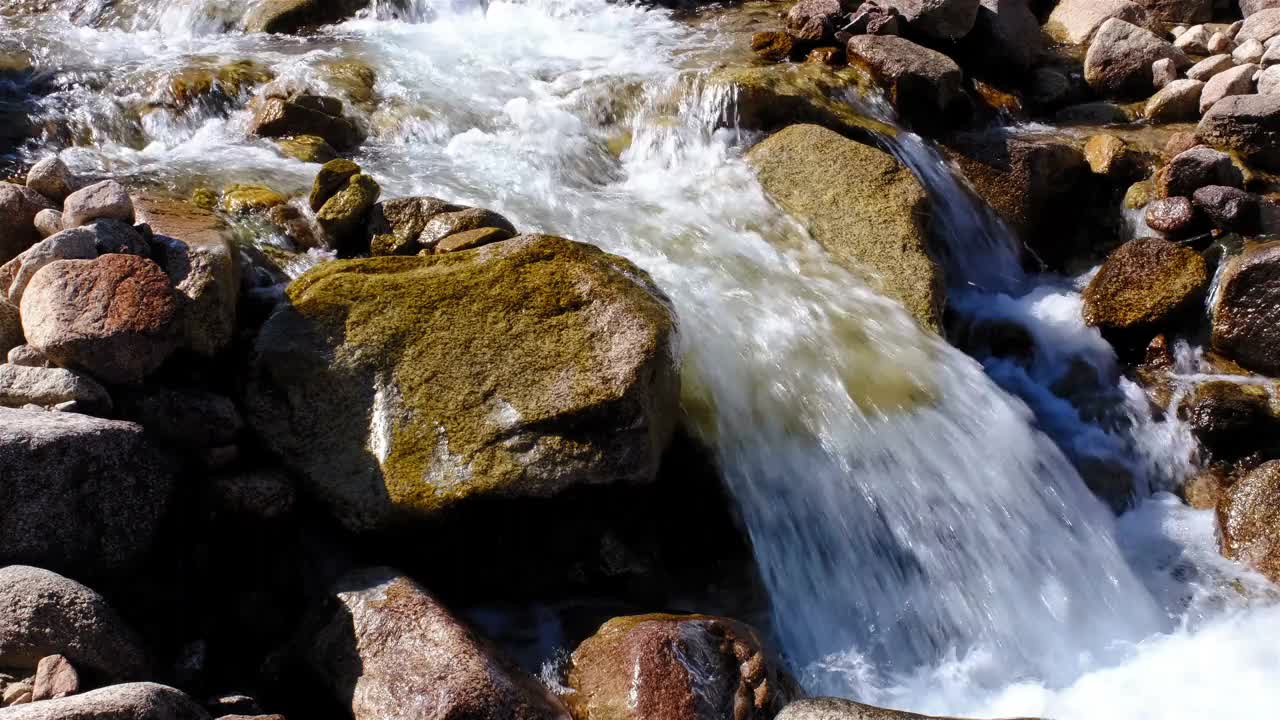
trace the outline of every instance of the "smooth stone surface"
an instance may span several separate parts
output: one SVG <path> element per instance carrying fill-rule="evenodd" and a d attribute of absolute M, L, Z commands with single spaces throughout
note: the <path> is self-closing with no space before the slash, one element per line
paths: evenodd
<path fill-rule="evenodd" d="M 114 180 L 104 180 L 71 193 L 64 201 L 62 211 L 63 227 L 67 229 L 79 227 L 99 218 L 109 218 L 132 224 L 134 220 L 134 210 L 132 201 L 126 189 Z"/>
<path fill-rule="evenodd" d="M 61 699 L 29 704 L 7 710 L 4 720 L 210 720 L 208 714 L 194 701 L 176 689 L 152 683 L 141 682 L 115 685 Z"/>

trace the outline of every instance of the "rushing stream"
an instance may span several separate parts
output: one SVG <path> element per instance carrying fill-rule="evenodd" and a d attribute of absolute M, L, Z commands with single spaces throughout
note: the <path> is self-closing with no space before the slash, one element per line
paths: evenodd
<path fill-rule="evenodd" d="M 210 108 L 140 113 L 158 78 L 194 61 L 251 59 L 273 68 L 279 82 L 341 93 L 318 68 L 331 60 L 358 58 L 377 70 L 376 101 L 352 108 L 371 131 L 356 160 L 382 183 L 385 198 L 422 193 L 493 208 L 523 226 L 595 243 L 645 267 L 672 297 L 681 320 L 686 413 L 718 451 L 726 482 L 748 527 L 773 608 L 773 632 L 809 690 L 921 711 L 991 715 L 1041 715 L 1066 719 L 1247 717 L 1280 701 L 1280 608 L 1266 582 L 1217 556 L 1211 514 L 1191 510 L 1164 493 L 1188 471 L 1189 441 L 1176 423 L 1148 419 L 1138 388 L 1117 378 L 1111 348 L 1080 321 L 1078 289 L 1071 279 L 1022 275 L 1003 230 L 972 200 L 927 143 L 905 134 L 891 145 L 934 195 L 946 238 L 952 303 L 964 317 L 1011 319 L 1029 328 L 1037 348 L 1030 365 L 969 356 L 918 328 L 904 311 L 828 261 L 815 243 L 769 203 L 742 160 L 744 135 L 712 124 L 725 98 L 689 97 L 674 117 L 666 102 L 682 74 L 705 68 L 729 50 L 715 23 L 685 24 L 662 11 L 595 0 L 492 2 L 486 11 L 458 0 L 416 1 L 305 39 L 244 35 L 228 30 L 249 0 L 168 3 L 123 0 L 91 3 L 79 26 L 56 14 L 0 20 L 0 47 L 19 46 L 59 72 L 39 109 L 79 140 L 62 157 L 81 173 L 126 176 L 189 191 L 194 184 L 264 181 L 285 192 L 307 188 L 316 167 L 282 157 L 266 142 L 249 137 L 243 101 L 226 114 Z M 1075 468 L 1089 459 L 1120 463 L 1130 471 L 1144 500 L 1118 520 L 1088 489 Z M 1098 374 L 1120 421 L 1099 423 L 1053 389 L 1080 361 Z"/>

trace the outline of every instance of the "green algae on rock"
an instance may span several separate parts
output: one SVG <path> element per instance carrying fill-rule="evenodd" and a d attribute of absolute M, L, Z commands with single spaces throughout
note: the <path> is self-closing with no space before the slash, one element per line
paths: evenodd
<path fill-rule="evenodd" d="M 331 245 L 347 256 L 368 251 L 362 242 L 366 239 L 365 222 L 370 210 L 377 201 L 381 191 L 380 186 L 370 175 L 357 174 L 350 177 L 344 187 L 327 199 L 316 215 L 316 220 L 329 239 Z"/>
<path fill-rule="evenodd" d="M 333 262 L 314 269 L 295 281 L 257 340 L 246 401 L 251 426 L 349 529 L 387 529 L 438 513 L 470 497 L 550 497 L 577 485 L 651 482 L 673 431 L 679 390 L 674 319 L 667 300 L 641 269 L 592 246 L 550 236 L 523 236 L 466 252 L 427 257 L 381 257 Z"/>

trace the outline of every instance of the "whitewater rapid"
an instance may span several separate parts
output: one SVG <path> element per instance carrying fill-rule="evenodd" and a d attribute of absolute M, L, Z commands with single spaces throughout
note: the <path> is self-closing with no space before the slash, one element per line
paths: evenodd
<path fill-rule="evenodd" d="M 663 11 L 593 0 L 533 0 L 475 5 L 418 0 L 395 21 L 387 8 L 306 39 L 254 36 L 228 30 L 246 0 L 221 0 L 165 5 L 132 1 L 104 13 L 96 28 L 50 18 L 5 22 L 0 37 L 63 69 L 60 89 L 41 101 L 41 110 L 87 140 L 62 155 L 79 172 L 124 176 L 177 189 L 258 181 L 292 193 L 308 187 L 315 167 L 279 156 L 268 142 L 247 137 L 248 113 L 142 111 L 156 79 L 196 58 L 254 59 L 274 69 L 278 82 L 336 93 L 317 63 L 354 57 L 377 69 L 377 104 L 352 108 L 371 133 L 355 159 L 382 183 L 385 198 L 425 193 L 498 210 L 518 225 L 598 244 L 646 268 L 673 299 L 681 322 L 685 411 L 692 426 L 716 448 L 727 485 L 747 525 L 773 608 L 773 633 L 808 689 L 924 712 L 1072 719 L 1246 717 L 1280 705 L 1280 616 L 1273 587 L 1215 553 L 1212 517 L 1162 493 L 1189 470 L 1189 439 L 1176 422 L 1152 422 L 1137 386 L 1112 380 L 1113 404 L 1127 420 L 1119 430 L 1094 423 L 1050 388 L 1081 358 L 1103 376 L 1112 376 L 1116 359 L 1097 333 L 1080 323 L 1077 280 L 1022 275 L 988 212 L 965 202 L 953 176 L 926 144 L 908 136 L 892 148 L 922 177 L 945 216 L 953 306 L 968 316 L 1017 320 L 1031 331 L 1038 349 L 1030 366 L 966 355 L 917 327 L 904 310 L 829 261 L 815 242 L 768 201 L 741 157 L 752 135 L 715 127 L 725 95 L 687 96 L 671 111 L 681 74 L 704 70 L 734 42 L 713 23 L 682 24 Z M 1147 499 L 1118 520 L 1086 488 L 1071 461 L 1093 456 L 1129 467 Z"/>

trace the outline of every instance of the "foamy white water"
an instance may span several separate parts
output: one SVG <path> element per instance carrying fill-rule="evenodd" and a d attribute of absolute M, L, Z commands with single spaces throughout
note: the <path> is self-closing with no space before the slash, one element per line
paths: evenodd
<path fill-rule="evenodd" d="M 353 109 L 371 133 L 357 160 L 383 184 L 385 197 L 428 193 L 498 209 L 519 225 L 599 244 L 647 268 L 673 299 L 680 315 L 686 410 L 694 426 L 713 443 L 749 530 L 774 608 L 774 633 L 809 688 L 921 711 L 1065 718 L 1158 718 L 1247 717 L 1280 705 L 1280 666 L 1273 644 L 1280 622 L 1267 584 L 1216 556 L 1211 518 L 1158 495 L 1117 521 L 1088 491 L 1069 460 L 1095 456 L 1124 463 L 1148 486 L 1185 473 L 1187 438 L 1177 425 L 1153 423 L 1142 410 L 1138 390 L 1111 378 L 1112 405 L 1125 422 L 1098 423 L 1052 389 L 1079 358 L 1110 379 L 1116 363 L 1104 341 L 1079 321 L 1077 290 L 1069 280 L 1023 277 L 987 213 L 961 201 L 953 179 L 924 143 L 908 137 L 896 150 L 928 184 L 948 225 L 954 303 L 963 313 L 1016 320 L 1030 328 L 1038 348 L 1029 365 L 987 358 L 981 364 L 917 328 L 904 311 L 828 261 L 815 243 L 768 202 L 741 159 L 743 136 L 712 127 L 722 97 L 690 98 L 680 116 L 665 115 L 663 100 L 724 38 L 677 23 L 663 12 L 593 0 L 536 0 L 479 7 L 417 0 L 399 16 L 419 22 L 390 21 L 392 4 L 310 40 L 228 33 L 247 0 L 219 0 L 169 5 L 133 0 L 106 13 L 96 29 L 47 18 L 0 30 L 84 79 L 43 101 L 47 112 L 93 140 L 63 156 L 80 170 L 148 179 L 186 189 L 191 182 L 265 181 L 283 191 L 306 188 L 315 167 L 280 157 L 269 143 L 246 137 L 247 112 L 140 113 L 157 75 L 200 58 L 257 60 L 275 70 L 278 82 L 338 93 L 318 68 L 321 61 L 357 57 L 378 70 L 377 104 Z M 608 144 L 625 132 L 632 144 L 617 158 Z"/>

